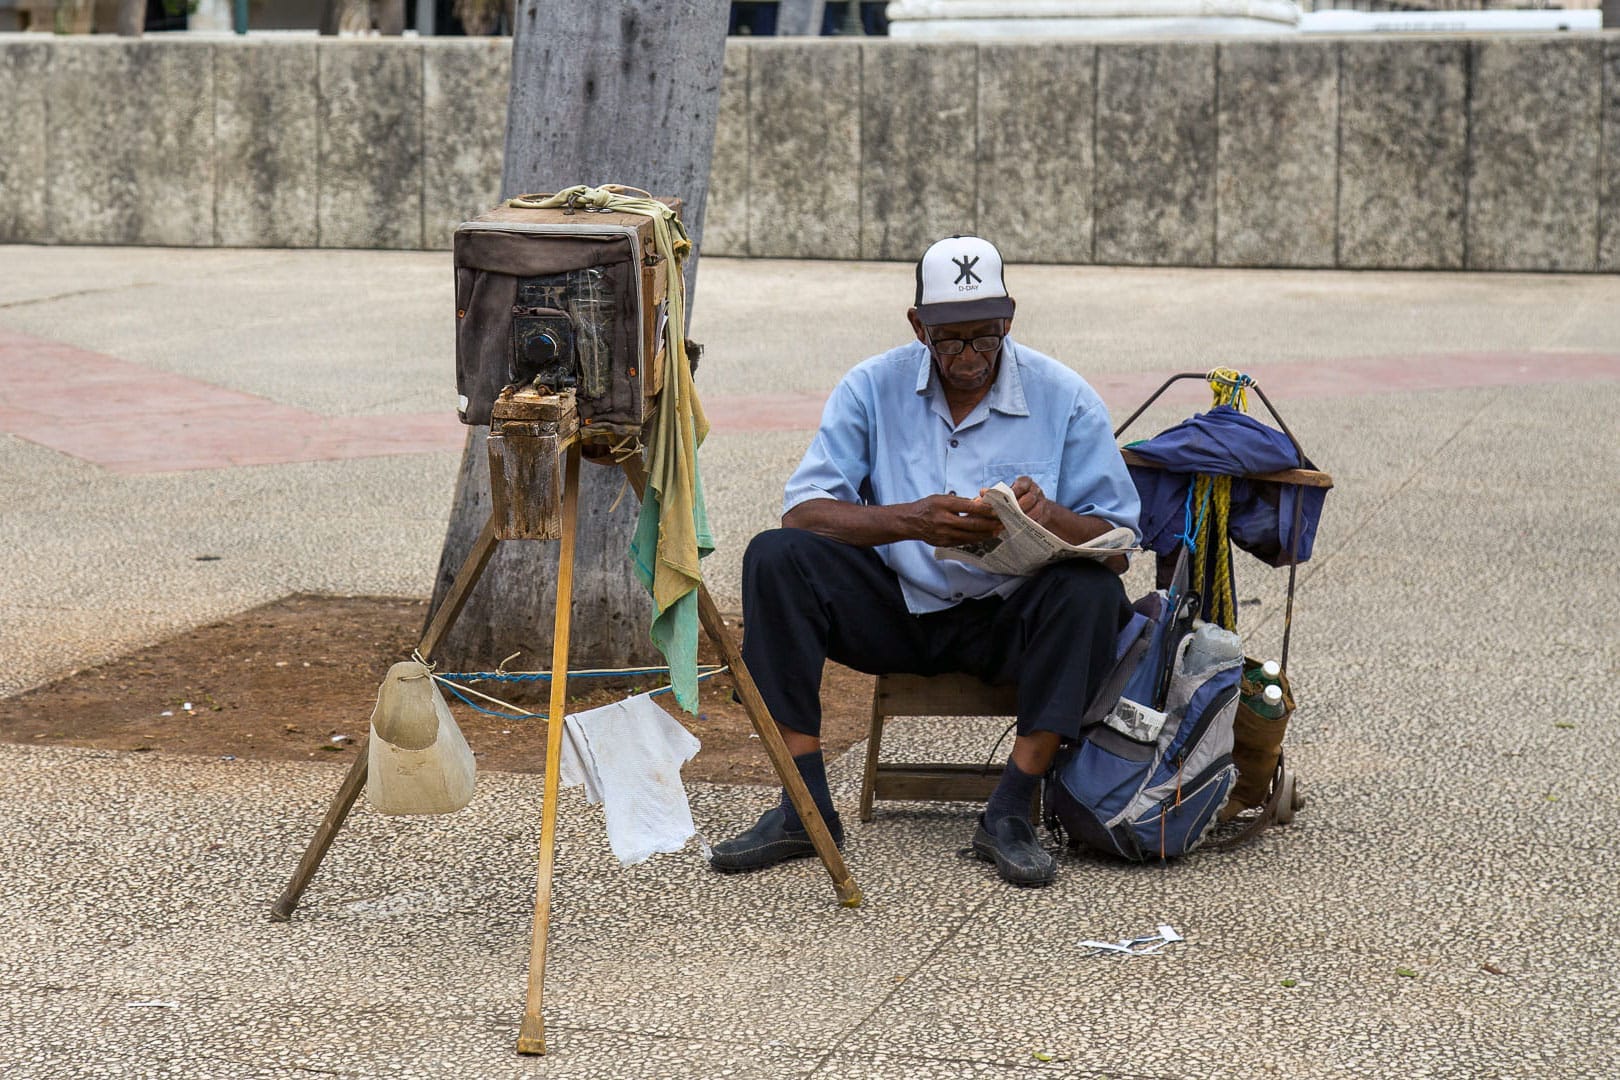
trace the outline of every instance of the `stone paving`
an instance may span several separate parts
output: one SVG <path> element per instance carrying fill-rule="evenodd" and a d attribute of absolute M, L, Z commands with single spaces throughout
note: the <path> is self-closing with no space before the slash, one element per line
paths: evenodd
<path fill-rule="evenodd" d="M 1310 453 L 1338 482 L 1301 589 L 1290 660 L 1301 704 L 1288 747 L 1310 800 L 1295 823 L 1233 853 L 1203 852 L 1170 867 L 1130 867 L 1070 854 L 1053 889 L 1019 893 L 961 855 L 972 807 L 892 805 L 851 829 L 847 857 L 867 904 L 842 910 L 814 862 L 738 879 L 712 876 L 693 852 L 620 871 L 608 856 L 597 813 L 566 793 L 547 990 L 548 1057 L 511 1053 L 522 1003 L 540 794 L 536 777 L 486 774 L 470 808 L 450 818 L 400 821 L 358 810 L 290 924 L 264 919 L 340 776 L 334 768 L 1 745 L 5 903 L 0 905 L 0 1076 L 355 1077 L 1592 1077 L 1620 1076 L 1620 950 L 1614 866 L 1620 787 L 1612 689 L 1620 672 L 1619 452 L 1620 281 L 1605 278 L 1012 268 L 1021 339 L 1076 364 L 1123 417 L 1167 372 L 1231 363 L 1256 373 Z M 450 409 L 449 276 L 442 255 L 0 248 L 0 360 L 9 383 L 0 399 L 0 693 L 13 693 L 109 655 L 294 590 L 426 595 L 458 457 L 435 413 Z M 748 535 L 773 523 L 780 484 L 806 443 L 816 400 L 854 359 L 898 340 L 911 277 L 904 265 L 706 261 L 693 333 L 711 347 L 698 381 L 718 422 L 703 463 L 722 550 L 708 566 L 721 605 L 735 607 L 737 560 Z M 274 463 L 187 458 L 169 407 L 184 398 L 202 424 L 228 398 L 245 444 L 290 414 L 379 424 L 390 453 L 356 458 L 336 442 Z M 1252 652 L 1276 653 L 1284 575 L 1240 563 L 1239 594 Z M 983 756 L 997 733 L 972 724 L 896 724 L 893 753 Z M 697 784 L 693 813 L 714 838 L 752 820 L 765 793 Z M 1154 959 L 1089 959 L 1077 942 L 1147 933 L 1166 922 L 1188 938 Z M 1191 390 L 1139 422 L 1145 435 L 1205 403 Z M 853 811 L 857 755 L 833 766 L 839 804 Z M 104 420 L 127 425 L 102 443 L 85 433 Z"/>

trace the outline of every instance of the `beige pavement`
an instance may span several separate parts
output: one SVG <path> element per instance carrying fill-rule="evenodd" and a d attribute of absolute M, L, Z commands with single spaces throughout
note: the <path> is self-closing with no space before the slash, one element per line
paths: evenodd
<path fill-rule="evenodd" d="M 971 807 L 895 807 L 852 829 L 848 858 L 869 899 L 861 911 L 839 910 L 815 865 L 717 880 L 694 855 L 663 857 L 629 872 L 609 862 L 596 814 L 566 795 L 549 1008 L 556 1052 L 540 1062 L 509 1053 L 521 1004 L 539 794 L 536 778 L 489 775 L 465 814 L 405 823 L 359 811 L 291 925 L 262 919 L 338 778 L 331 768 L 0 746 L 8 902 L 0 908 L 0 1072 L 7 1076 L 952 1077 L 1607 1077 L 1620 1074 L 1620 959 L 1613 870 L 1620 806 L 1612 688 L 1620 671 L 1620 449 L 1620 279 L 1596 277 L 1119 270 L 1014 266 L 1020 337 L 1113 387 L 1118 408 L 1158 373 L 1232 362 L 1295 388 L 1277 401 L 1309 452 L 1339 480 L 1301 586 L 1293 660 L 1302 707 L 1289 744 L 1311 800 L 1295 825 L 1234 854 L 1203 853 L 1164 869 L 1067 856 L 1053 890 L 1014 893 L 956 851 L 967 842 Z M 0 693 L 14 693 L 81 665 L 292 591 L 426 595 L 449 503 L 455 450 L 128 473 L 10 433 L 0 439 Z M 449 272 L 442 254 L 0 248 L 0 334 L 123 363 L 318 417 L 428 417 L 451 403 Z M 699 386 L 734 405 L 823 393 L 853 360 L 899 339 L 911 272 L 902 265 L 707 260 L 693 334 L 710 345 Z M 772 524 L 780 485 L 809 437 L 802 427 L 718 430 L 702 458 L 721 550 L 708 570 L 721 604 L 735 606 L 738 559 L 749 535 Z M 1243 567 L 1238 586 L 1252 652 L 1276 650 L 1283 575 Z M 1148 931 L 1164 921 L 1189 939 L 1155 960 L 1090 960 L 1075 943 Z M 725 835 L 758 811 L 760 792 L 698 785 L 693 809 L 710 835 Z M 986 752 L 994 733 L 921 725 L 898 731 L 897 751 L 944 743 L 967 760 Z M 1146 434 L 1205 403 L 1191 390 L 1142 422 Z M 834 768 L 840 805 L 853 809 L 853 760 Z M 97 394 L 67 362 L 61 386 Z"/>

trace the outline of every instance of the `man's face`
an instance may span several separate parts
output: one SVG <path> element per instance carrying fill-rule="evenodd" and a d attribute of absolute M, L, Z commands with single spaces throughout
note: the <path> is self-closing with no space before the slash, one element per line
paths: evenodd
<path fill-rule="evenodd" d="M 1002 340 L 1008 331 L 1011 319 L 999 319 L 925 327 L 914 318 L 913 323 L 920 339 L 929 346 L 933 361 L 942 381 L 952 390 L 968 393 L 984 389 L 993 381 L 997 372 Z M 960 345 L 960 351 L 952 353 Z"/>

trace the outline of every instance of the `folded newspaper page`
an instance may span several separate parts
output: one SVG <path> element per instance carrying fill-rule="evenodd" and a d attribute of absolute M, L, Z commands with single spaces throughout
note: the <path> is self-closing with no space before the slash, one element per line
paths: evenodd
<path fill-rule="evenodd" d="M 935 559 L 960 561 L 993 573 L 1008 575 L 1027 575 L 1054 561 L 1072 558 L 1090 558 L 1099 561 L 1137 550 L 1134 533 L 1129 528 L 1117 527 L 1080 545 L 1068 543 L 1027 516 L 1018 505 L 1017 498 L 1006 483 L 998 483 L 980 495 L 996 513 L 1003 527 L 1002 534 L 985 541 L 960 547 L 935 547 Z"/>

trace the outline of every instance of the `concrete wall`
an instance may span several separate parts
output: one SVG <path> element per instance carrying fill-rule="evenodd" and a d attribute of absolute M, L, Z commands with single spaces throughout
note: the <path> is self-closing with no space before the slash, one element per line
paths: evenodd
<path fill-rule="evenodd" d="M 1620 34 L 1597 35 L 1192 42 L 918 44 L 881 40 L 732 40 L 728 46 L 705 239 L 707 253 L 766 257 L 907 259 L 947 231 L 983 231 L 1017 261 L 1169 265 L 1620 271 Z M 159 40 L 0 38 L 0 242 L 444 248 L 455 225 L 497 197 L 510 63 L 507 40 Z"/>

